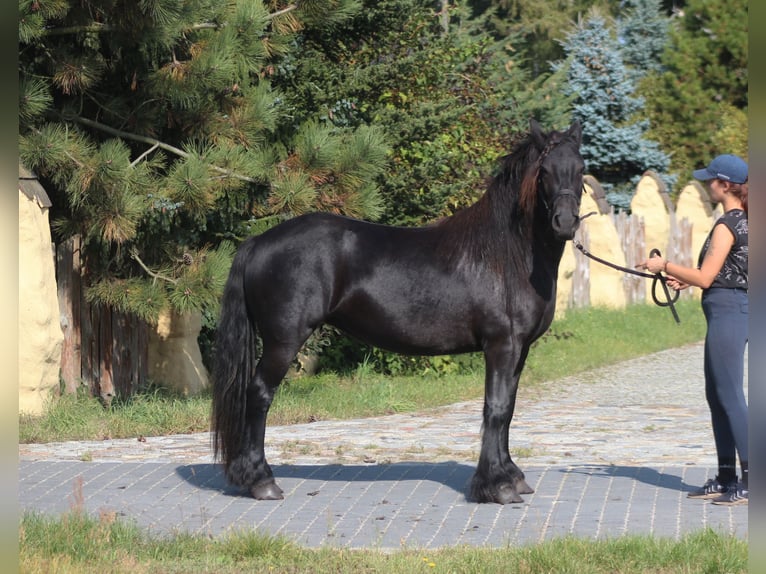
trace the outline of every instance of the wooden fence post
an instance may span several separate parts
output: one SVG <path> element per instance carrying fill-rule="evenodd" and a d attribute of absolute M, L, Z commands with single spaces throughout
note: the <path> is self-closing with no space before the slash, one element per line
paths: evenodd
<path fill-rule="evenodd" d="M 111 348 L 112 355 L 113 391 L 118 396 L 131 396 L 148 377 L 148 362 L 147 358 L 148 348 L 148 325 L 135 316 L 113 311 L 112 315 Z"/>
<path fill-rule="evenodd" d="M 571 291 L 571 306 L 576 308 L 579 307 L 586 307 L 590 305 L 590 260 L 577 248 L 574 253 L 575 259 L 575 268 L 572 276 Z M 582 226 L 580 230 L 581 240 L 582 245 L 586 250 L 590 250 L 590 237 L 588 231 L 587 226 Z"/>
<path fill-rule="evenodd" d="M 624 212 L 620 212 L 615 218 L 615 222 L 625 256 L 626 267 L 634 268 L 636 264 L 644 259 L 645 248 L 644 227 L 642 218 L 635 215 L 628 216 Z M 645 279 L 625 272 L 624 277 L 625 294 L 627 303 L 642 303 L 646 301 Z"/>
<path fill-rule="evenodd" d="M 61 361 L 61 375 L 66 393 L 75 393 L 80 385 L 82 380 L 81 371 L 82 364 L 81 355 L 81 303 L 82 293 L 80 252 L 81 240 L 80 236 L 73 236 L 57 246 L 56 251 L 56 261 L 57 289 L 62 329 L 64 336 Z"/>
<path fill-rule="evenodd" d="M 115 393 L 113 381 L 113 329 L 112 322 L 113 312 L 110 308 L 100 307 L 100 315 L 98 325 L 96 366 L 99 374 L 97 389 L 97 393 L 106 406 L 110 405 Z"/>

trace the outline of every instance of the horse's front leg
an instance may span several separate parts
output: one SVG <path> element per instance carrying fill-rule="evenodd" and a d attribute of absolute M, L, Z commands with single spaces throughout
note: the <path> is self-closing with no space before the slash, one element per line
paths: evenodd
<path fill-rule="evenodd" d="M 486 374 L 485 379 L 485 396 L 483 416 L 481 450 L 477 468 L 471 484 L 471 499 L 480 502 L 494 502 L 502 504 L 524 502 L 520 495 L 534 492 L 525 481 L 524 474 L 511 458 L 509 448 L 509 429 L 514 410 L 519 378 L 529 349 L 514 344 L 511 338 L 485 347 Z"/>

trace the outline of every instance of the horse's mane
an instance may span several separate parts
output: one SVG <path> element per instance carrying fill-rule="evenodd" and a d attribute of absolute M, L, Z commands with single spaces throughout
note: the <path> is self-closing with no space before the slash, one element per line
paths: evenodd
<path fill-rule="evenodd" d="M 529 238 L 536 204 L 538 179 L 540 164 L 551 148 L 561 141 L 561 132 L 553 132 L 545 148 L 540 151 L 530 134 L 517 143 L 509 154 L 499 159 L 500 169 L 490 182 L 484 195 L 474 204 L 441 221 L 439 225 L 443 232 L 439 250 L 455 265 L 477 263 L 488 264 L 498 271 L 507 267 L 530 247 L 522 239 Z M 511 249 L 505 248 L 506 243 Z"/>

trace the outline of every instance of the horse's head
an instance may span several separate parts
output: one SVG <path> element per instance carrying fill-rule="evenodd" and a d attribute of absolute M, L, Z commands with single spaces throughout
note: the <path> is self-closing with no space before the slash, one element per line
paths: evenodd
<path fill-rule="evenodd" d="M 582 129 L 578 121 L 574 122 L 566 132 L 552 132 L 546 135 L 535 120 L 531 120 L 530 138 L 540 153 L 533 182 L 537 198 L 545 209 L 550 227 L 555 237 L 563 241 L 572 239 L 579 225 L 580 220 L 579 215 L 583 182 L 584 162 L 579 150 L 581 142 Z"/>

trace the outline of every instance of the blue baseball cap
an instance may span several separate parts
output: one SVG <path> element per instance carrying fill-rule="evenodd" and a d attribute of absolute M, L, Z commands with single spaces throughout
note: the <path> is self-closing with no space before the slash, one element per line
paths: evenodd
<path fill-rule="evenodd" d="M 723 154 L 714 158 L 706 168 L 695 170 L 692 175 L 695 179 L 703 181 L 714 179 L 719 179 L 740 184 L 748 181 L 748 166 L 746 162 L 738 156 L 730 154 Z"/>

